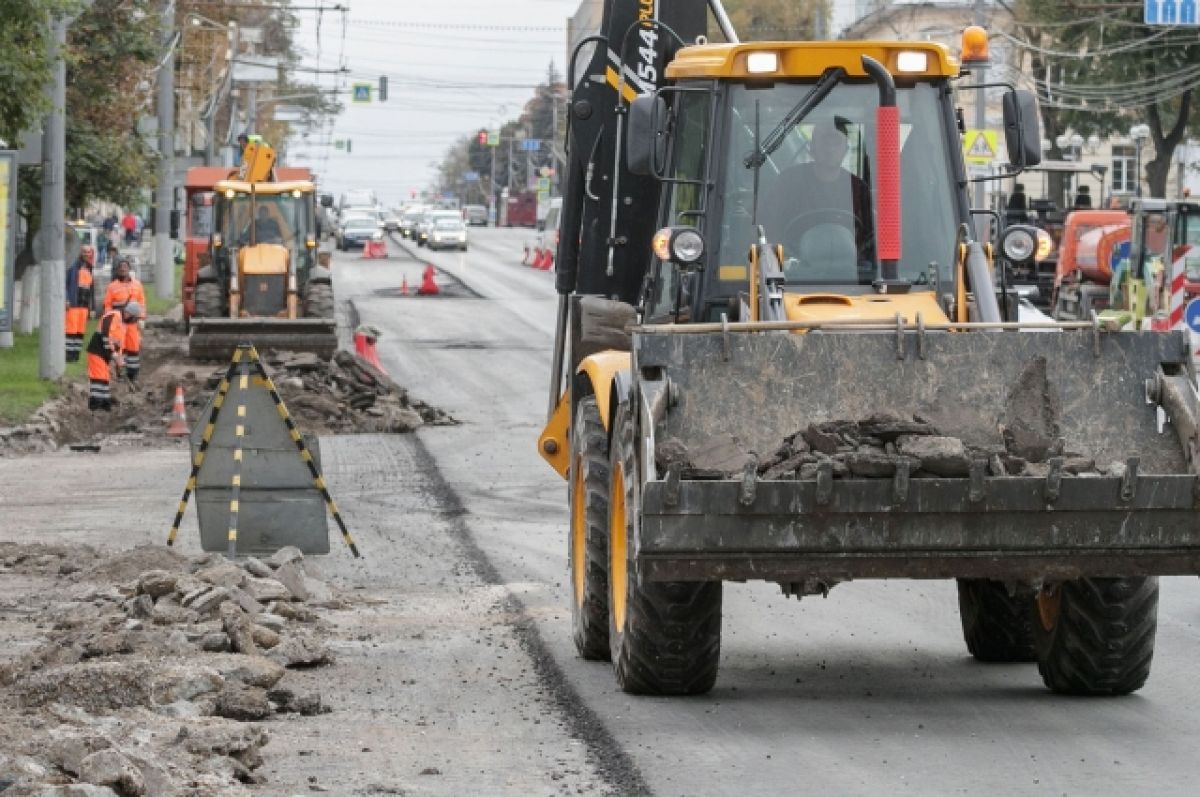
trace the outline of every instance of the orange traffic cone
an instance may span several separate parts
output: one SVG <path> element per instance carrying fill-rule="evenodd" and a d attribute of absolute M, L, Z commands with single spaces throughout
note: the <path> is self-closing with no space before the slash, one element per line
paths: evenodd
<path fill-rule="evenodd" d="M 435 268 L 431 265 L 428 265 L 423 273 L 422 283 L 418 289 L 418 295 L 437 295 L 440 290 L 434 279 Z"/>
<path fill-rule="evenodd" d="M 189 435 L 190 431 L 186 417 L 184 394 L 182 386 L 177 386 L 172 411 L 172 416 L 166 431 L 167 436 L 185 436 Z"/>
<path fill-rule="evenodd" d="M 402 276 L 401 295 L 404 296 L 409 296 L 409 287 L 406 276 Z"/>

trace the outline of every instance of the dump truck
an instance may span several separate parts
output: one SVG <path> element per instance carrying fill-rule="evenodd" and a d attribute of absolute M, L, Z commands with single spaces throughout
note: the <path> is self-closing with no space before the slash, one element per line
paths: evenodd
<path fill-rule="evenodd" d="M 264 142 L 251 139 L 243 155 L 243 164 L 235 176 L 213 184 L 212 219 L 207 261 L 197 271 L 189 338 L 189 355 L 202 359 L 227 359 L 239 344 L 250 343 L 260 349 L 281 349 L 313 352 L 328 360 L 337 349 L 332 273 L 319 259 L 315 217 L 315 187 L 311 180 L 281 180 L 274 169 L 274 150 Z"/>
<path fill-rule="evenodd" d="M 974 239 L 955 99 L 957 81 L 986 58 L 987 34 L 978 27 L 964 31 L 961 57 L 930 41 L 739 42 L 719 2 L 708 3 L 727 43 L 706 43 L 706 5 L 698 0 L 662 4 L 655 19 L 635 0 L 608 0 L 583 74 L 568 62 L 570 127 L 556 281 L 559 298 L 547 420 L 538 450 L 568 485 L 567 553 L 574 643 L 583 659 L 610 660 L 618 685 L 630 694 L 675 695 L 706 693 L 719 677 L 723 581 L 765 580 L 796 597 L 819 595 L 859 578 L 957 579 L 962 633 L 971 656 L 984 661 L 1034 661 L 1051 691 L 1112 696 L 1138 690 L 1148 677 L 1155 638 L 1159 575 L 1200 573 L 1197 455 L 1200 450 L 1200 414 L 1186 338 L 1182 333 L 1113 331 L 1093 322 L 1003 322 L 990 247 Z M 1005 144 L 1013 168 L 1036 164 L 1041 153 L 1036 101 L 1010 86 L 1003 93 Z M 1015 224 L 1004 229 L 995 246 L 1017 262 L 1036 246 L 1036 230 Z"/>

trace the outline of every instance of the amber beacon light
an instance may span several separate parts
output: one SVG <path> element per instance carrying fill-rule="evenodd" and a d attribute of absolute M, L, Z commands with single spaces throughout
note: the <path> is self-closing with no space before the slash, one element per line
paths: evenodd
<path fill-rule="evenodd" d="M 988 40 L 987 30 L 979 26 L 969 26 L 963 32 L 961 40 L 961 63 L 965 65 L 978 64 L 985 64 L 989 63 Z"/>

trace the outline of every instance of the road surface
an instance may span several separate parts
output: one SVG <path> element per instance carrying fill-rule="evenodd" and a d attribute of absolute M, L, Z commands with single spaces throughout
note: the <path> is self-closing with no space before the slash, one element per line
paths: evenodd
<path fill-rule="evenodd" d="M 533 238 L 528 230 L 473 230 L 469 253 L 435 253 L 404 246 L 468 289 L 450 298 L 399 298 L 392 292 L 406 274 L 410 286 L 423 267 L 393 242 L 387 262 L 338 257 L 335 267 L 339 299 L 352 301 L 361 319 L 382 329 L 381 360 L 397 380 L 464 421 L 460 428 L 423 430 L 414 440 L 417 459 L 434 489 L 429 497 L 457 519 L 453 524 L 477 570 L 520 602 L 518 610 L 535 628 L 534 655 L 549 654 L 539 673 L 550 678 L 566 726 L 585 735 L 598 776 L 619 792 L 642 789 L 660 795 L 778 793 L 862 794 L 898 790 L 927 794 L 995 792 L 1041 794 L 1119 793 L 1147 789 L 1166 794 L 1196 793 L 1194 754 L 1200 735 L 1195 663 L 1200 657 L 1200 581 L 1164 578 L 1156 656 L 1150 683 L 1133 697 L 1113 699 L 1066 699 L 1046 692 L 1033 664 L 981 665 L 968 657 L 960 631 L 955 587 L 951 582 L 864 582 L 838 586 L 827 599 L 789 600 L 768 584 L 726 584 L 721 674 L 711 694 L 693 699 L 637 699 L 617 691 L 608 666 L 577 659 L 570 640 L 566 559 L 566 488 L 536 454 L 535 441 L 544 417 L 555 304 L 552 275 L 520 265 L 521 242 Z M 414 533 L 397 517 L 395 539 Z"/>

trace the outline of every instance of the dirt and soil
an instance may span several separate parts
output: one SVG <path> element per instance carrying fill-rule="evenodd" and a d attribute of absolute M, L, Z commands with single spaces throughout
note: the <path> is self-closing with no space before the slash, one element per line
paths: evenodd
<path fill-rule="evenodd" d="M 122 379 L 114 383 L 114 409 L 110 412 L 92 412 L 87 409 L 87 382 L 66 383 L 61 395 L 35 412 L 26 423 L 0 430 L 0 456 L 14 456 L 72 446 L 93 450 L 106 446 L 145 447 L 186 446 L 186 439 L 166 436 L 177 387 L 183 387 L 188 422 L 195 422 L 228 368 L 188 360 L 185 338 L 173 323 L 164 320 L 150 324 L 143 337 L 141 377 L 136 385 Z M 457 422 L 448 414 L 411 396 L 407 390 L 360 358 L 342 350 L 328 363 L 311 354 L 265 351 L 261 359 L 295 421 L 305 434 L 404 433 L 425 425 L 449 425 Z"/>
<path fill-rule="evenodd" d="M 5 795 L 239 795 L 264 779 L 258 772 L 271 737 L 267 724 L 328 712 L 320 693 L 293 682 L 292 671 L 332 664 L 323 612 L 351 605 L 307 571 L 301 551 L 286 547 L 266 560 L 248 559 L 235 564 L 218 555 L 185 558 L 163 547 L 139 547 L 106 556 L 89 546 L 0 543 L 0 641 L 7 653 L 0 664 L 0 791 Z"/>

